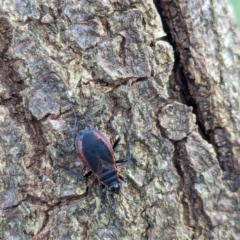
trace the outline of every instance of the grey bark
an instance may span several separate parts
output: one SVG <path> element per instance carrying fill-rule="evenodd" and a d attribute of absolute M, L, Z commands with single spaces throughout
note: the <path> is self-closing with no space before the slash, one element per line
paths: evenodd
<path fill-rule="evenodd" d="M 2 0 L 0 7 L 1 12 L 0 21 L 0 100 L 0 187 L 0 239 L 185 239 L 239 239 L 240 229 L 238 222 L 240 218 L 239 203 L 240 169 L 239 165 L 240 145 L 239 141 L 240 123 L 239 82 L 240 42 L 239 31 L 225 1 L 150 0 L 40 1 L 30 1 Z M 101 201 L 98 181 L 93 177 L 85 182 L 79 182 L 76 177 L 59 168 L 58 164 L 67 165 L 82 174 L 83 165 L 75 152 L 73 143 L 74 119 L 73 108 L 77 112 L 78 130 L 88 126 L 100 129 L 113 143 L 116 135 L 104 122 L 109 121 L 123 137 L 115 154 L 117 160 L 127 155 L 127 143 L 132 141 L 132 160 L 118 167 L 120 173 L 128 179 L 128 184 L 121 184 L 124 194 L 138 202 L 138 205 L 124 198 L 123 194 L 116 196 L 117 205 L 114 209 L 110 193 L 105 202 Z"/>

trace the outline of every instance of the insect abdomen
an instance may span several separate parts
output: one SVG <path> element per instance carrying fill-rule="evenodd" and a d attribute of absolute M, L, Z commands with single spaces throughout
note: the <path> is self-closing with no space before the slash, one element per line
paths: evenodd
<path fill-rule="evenodd" d="M 104 166 L 102 170 L 102 174 L 100 175 L 99 179 L 104 185 L 109 186 L 110 186 L 112 182 L 117 182 L 119 181 L 118 176 L 118 171 L 116 169 L 112 169 Z"/>

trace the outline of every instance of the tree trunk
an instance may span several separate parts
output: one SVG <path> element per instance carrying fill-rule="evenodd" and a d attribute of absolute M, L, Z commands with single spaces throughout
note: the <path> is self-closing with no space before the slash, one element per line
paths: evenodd
<path fill-rule="evenodd" d="M 239 239 L 240 233 L 239 219 L 240 155 L 240 112 L 239 86 L 240 42 L 239 31 L 233 20 L 225 1 L 150 0 L 138 1 L 134 0 L 26 1 L 1 1 L 0 31 L 1 46 L 0 73 L 0 134 L 1 206 L 0 239 L 8 240 L 15 239 L 154 239 Z M 128 143 L 131 142 L 132 159 L 128 162 L 118 166 L 119 173 L 128 179 L 128 184 L 123 183 L 119 195 L 108 194 L 105 200 L 101 199 L 100 185 L 94 176 L 82 182 L 58 165 L 68 166 L 81 175 L 87 172 L 74 148 L 74 110 L 77 116 L 77 126 L 79 130 L 88 126 L 100 129 L 113 144 L 117 134 L 106 122 L 110 123 L 123 136 L 115 153 L 116 160 L 128 154 Z"/>

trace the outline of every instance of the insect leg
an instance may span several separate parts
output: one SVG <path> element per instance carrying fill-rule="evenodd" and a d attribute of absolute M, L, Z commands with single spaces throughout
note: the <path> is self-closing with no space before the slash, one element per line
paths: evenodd
<path fill-rule="evenodd" d="M 88 171 L 90 172 L 86 173 L 83 177 L 86 179 L 93 174 L 92 171 Z"/>
<path fill-rule="evenodd" d="M 119 179 L 124 182 L 127 183 L 128 182 L 126 178 L 120 175 L 119 174 Z"/>
<path fill-rule="evenodd" d="M 117 130 L 113 127 L 111 123 L 107 122 L 104 118 L 103 120 L 107 126 L 113 130 L 117 135 L 118 137 L 115 141 L 113 145 L 113 149 L 114 151 L 120 141 L 121 140 L 121 136 Z"/>
<path fill-rule="evenodd" d="M 114 143 L 113 146 L 113 150 L 115 150 L 115 149 L 119 143 L 121 139 L 121 136 L 119 134 L 118 137 Z"/>
<path fill-rule="evenodd" d="M 61 165 L 57 165 L 57 166 L 62 168 L 72 174 L 78 177 L 76 178 L 81 181 L 83 181 L 87 179 L 92 173 L 90 170 L 87 174 L 86 174 L 83 176 L 82 176 L 78 173 L 74 171 L 68 166 Z"/>
<path fill-rule="evenodd" d="M 88 177 L 92 175 L 92 171 L 87 172 L 83 177 L 82 174 L 80 178 L 78 177 L 77 176 L 77 181 L 80 181 L 78 180 L 82 181 L 86 180 Z M 79 174 L 78 173 L 78 175 L 79 175 Z"/>
<path fill-rule="evenodd" d="M 127 157 L 116 161 L 116 163 L 123 163 L 129 161 L 131 158 L 131 144 L 129 141 L 128 148 L 128 156 Z"/>

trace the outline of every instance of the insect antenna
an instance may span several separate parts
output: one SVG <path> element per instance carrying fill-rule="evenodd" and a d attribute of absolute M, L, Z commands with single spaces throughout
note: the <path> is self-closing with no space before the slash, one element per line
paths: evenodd
<path fill-rule="evenodd" d="M 136 201 L 127 197 L 122 191 L 120 188 L 121 195 L 122 194 L 123 195 L 125 199 L 132 202 L 136 204 L 138 204 L 138 201 Z"/>
<path fill-rule="evenodd" d="M 110 214 L 108 222 L 105 227 L 105 229 L 102 235 L 101 234 L 101 238 L 102 240 L 106 232 L 107 231 L 110 224 L 110 222 L 115 211 L 117 205 L 116 198 L 115 194 L 111 194 L 111 196 L 113 199 L 113 204 Z M 129 198 L 120 190 L 121 194 L 123 195 L 125 199 L 132 202 L 136 204 L 138 204 L 138 202 L 133 200 Z"/>
<path fill-rule="evenodd" d="M 101 239 L 103 239 L 103 237 L 105 234 L 107 230 L 110 223 L 112 217 L 115 211 L 117 204 L 116 199 L 114 194 L 111 194 L 111 196 L 113 199 L 113 204 L 110 214 L 108 222 L 105 227 L 105 229 L 103 233 L 100 238 Z"/>

